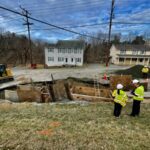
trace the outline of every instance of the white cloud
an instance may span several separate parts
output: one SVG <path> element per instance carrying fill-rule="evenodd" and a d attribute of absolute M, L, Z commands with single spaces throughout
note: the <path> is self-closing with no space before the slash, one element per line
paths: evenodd
<path fill-rule="evenodd" d="M 111 2 L 111 0 L 96 0 L 38 0 L 34 0 L 26 2 L 26 4 L 24 0 L 18 0 L 14 1 L 10 0 L 1 0 L 1 3 L 3 3 L 9 8 L 18 8 L 19 4 L 26 8 L 30 12 L 32 17 L 61 27 L 67 27 L 98 23 L 107 22 L 109 21 L 109 17 Z M 115 11 L 117 11 L 114 21 L 125 22 L 150 22 L 150 8 L 146 9 L 146 5 L 145 0 L 140 1 L 132 0 L 117 0 L 115 6 Z M 32 34 L 32 37 L 49 39 L 49 35 L 52 40 L 61 38 L 65 39 L 73 37 L 77 35 L 56 29 L 51 31 L 46 31 L 42 30 L 36 31 L 32 31 L 32 29 L 39 27 L 37 28 L 51 28 L 51 27 L 37 22 L 31 21 L 35 23 L 31 28 Z M 14 32 L 25 29 L 22 24 L 23 22 L 23 17 L 5 11 L 8 16 L 12 15 L 12 18 L 15 18 L 14 20 L 12 20 L 10 25 L 10 18 L 4 17 L 0 17 L 0 22 L 1 22 L 0 26 L 5 28 Z M 148 27 L 143 25 L 113 25 L 112 32 L 121 32 L 124 34 L 131 31 L 140 33 L 145 31 Z M 101 31 L 108 34 L 108 24 L 105 25 L 93 26 L 89 26 L 82 28 L 71 28 L 71 30 L 81 33 L 85 33 L 92 34 Z M 15 20 L 16 18 L 21 18 L 20 23 Z M 17 11 L 22 11 L 18 9 Z"/>

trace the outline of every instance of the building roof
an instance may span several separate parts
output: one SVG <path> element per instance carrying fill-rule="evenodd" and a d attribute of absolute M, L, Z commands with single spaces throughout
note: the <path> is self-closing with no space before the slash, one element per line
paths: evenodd
<path fill-rule="evenodd" d="M 51 44 L 47 45 L 50 47 L 57 48 L 65 48 L 63 49 L 68 48 L 76 48 L 77 49 L 78 48 L 83 49 L 85 46 L 85 42 L 84 41 L 74 40 L 60 40 L 55 44 Z"/>
<path fill-rule="evenodd" d="M 118 45 L 114 45 L 117 49 L 122 51 L 126 50 L 135 51 L 150 51 L 150 46 L 148 45 L 139 45 L 125 44 L 120 44 Z"/>

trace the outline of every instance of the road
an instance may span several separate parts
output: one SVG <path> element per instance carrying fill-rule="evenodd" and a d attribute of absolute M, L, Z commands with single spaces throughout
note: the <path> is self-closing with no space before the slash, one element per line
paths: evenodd
<path fill-rule="evenodd" d="M 91 64 L 89 65 L 85 65 L 82 67 L 75 67 L 59 68 L 41 69 L 28 69 L 22 68 L 16 67 L 18 68 L 13 68 L 13 74 L 15 78 L 22 76 L 26 77 L 27 78 L 33 78 L 31 79 L 35 82 L 44 81 L 51 81 L 51 74 L 53 75 L 54 79 L 65 79 L 69 77 L 82 78 L 94 78 L 95 75 L 99 75 L 105 73 L 105 72 L 110 73 L 113 71 L 117 70 L 122 69 L 128 68 L 129 67 L 121 66 L 112 65 L 106 68 L 104 65 L 96 64 Z"/>

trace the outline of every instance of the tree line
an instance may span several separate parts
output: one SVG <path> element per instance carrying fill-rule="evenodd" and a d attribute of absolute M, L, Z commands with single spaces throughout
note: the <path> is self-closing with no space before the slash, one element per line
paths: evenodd
<path fill-rule="evenodd" d="M 13 64 L 13 65 L 24 64 L 30 64 L 30 55 L 29 42 L 28 38 L 24 35 L 18 35 L 14 33 L 8 32 L 0 32 L 0 63 Z M 111 40 L 111 42 L 108 46 L 107 40 L 105 40 L 108 36 L 102 33 L 99 33 L 95 36 L 99 39 L 80 37 L 76 38 L 79 40 L 84 40 L 86 44 L 84 56 L 84 62 L 89 63 L 104 63 L 106 60 L 107 53 L 110 48 L 112 44 L 145 44 L 145 39 L 141 36 L 137 36 L 132 40 L 121 41 L 121 34 L 114 35 Z M 44 64 L 45 62 L 44 53 L 44 49 L 45 47 L 48 43 L 43 42 L 39 40 L 33 41 L 32 39 L 31 43 L 33 62 L 34 63 Z"/>
<path fill-rule="evenodd" d="M 30 55 L 29 42 L 28 38 L 24 35 L 18 35 L 14 33 L 6 32 L 1 32 L 0 35 L 0 63 L 4 63 L 16 65 L 21 64 L 26 64 L 30 63 Z M 33 63 L 44 63 L 44 52 L 43 54 L 44 48 L 44 44 L 46 44 L 38 40 L 36 41 L 31 41 L 31 46 L 33 53 Z"/>

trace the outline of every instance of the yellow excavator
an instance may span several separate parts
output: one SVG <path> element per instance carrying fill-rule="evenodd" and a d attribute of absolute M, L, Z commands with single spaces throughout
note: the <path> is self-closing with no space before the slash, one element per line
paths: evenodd
<path fill-rule="evenodd" d="M 7 68 L 5 64 L 0 64 L 0 83 L 4 83 L 9 81 L 13 81 L 14 80 L 13 75 L 11 69 Z"/>

